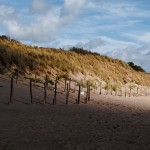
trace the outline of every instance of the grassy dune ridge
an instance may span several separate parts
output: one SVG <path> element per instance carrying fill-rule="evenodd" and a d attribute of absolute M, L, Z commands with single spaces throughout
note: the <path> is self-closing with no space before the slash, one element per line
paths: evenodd
<path fill-rule="evenodd" d="M 4 36 L 0 36 L 0 66 L 1 66 L 0 70 L 1 74 L 5 68 L 12 68 L 19 68 L 20 70 L 24 70 L 28 71 L 32 73 L 47 74 L 52 70 L 56 74 L 66 74 L 71 77 L 75 75 L 82 75 L 86 79 L 91 78 L 95 78 L 100 81 L 102 80 L 106 82 L 110 81 L 112 82 L 116 81 L 124 84 L 128 82 L 145 85 L 150 85 L 150 74 L 142 72 L 138 72 L 134 70 L 126 63 L 120 60 L 114 59 L 95 53 L 89 52 L 84 50 L 80 53 L 77 51 L 69 50 L 71 51 L 66 51 L 62 49 L 46 48 L 34 46 L 28 46 L 23 44 L 19 42 L 8 38 Z"/>

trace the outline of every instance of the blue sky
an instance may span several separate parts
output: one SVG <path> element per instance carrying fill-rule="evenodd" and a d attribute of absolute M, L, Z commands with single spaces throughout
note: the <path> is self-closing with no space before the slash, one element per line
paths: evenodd
<path fill-rule="evenodd" d="M 27 1 L 15 0 L 12 1 L 8 0 L 0 0 L 0 34 L 5 34 L 20 41 L 27 44 L 68 49 L 73 46 L 80 47 L 106 55 L 124 60 L 125 62 L 131 61 L 135 62 L 137 65 L 141 65 L 146 71 L 150 72 L 150 2 L 149 0 L 25 0 Z"/>

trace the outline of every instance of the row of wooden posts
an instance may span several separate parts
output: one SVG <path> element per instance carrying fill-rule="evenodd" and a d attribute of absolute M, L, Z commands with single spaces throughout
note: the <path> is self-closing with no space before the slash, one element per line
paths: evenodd
<path fill-rule="evenodd" d="M 71 88 L 71 83 L 72 81 L 70 77 L 69 81 L 68 83 L 66 77 L 65 79 L 64 92 L 66 92 L 66 104 L 68 104 L 69 96 Z M 44 85 L 44 103 L 47 103 L 47 97 L 48 81 L 48 77 L 46 74 Z M 58 79 L 56 76 L 56 80 L 54 86 L 54 94 L 53 103 L 55 106 L 56 102 L 57 96 L 57 91 L 58 93 L 57 88 Z M 86 104 L 88 100 L 89 102 L 90 100 L 90 86 L 88 82 L 87 84 L 87 88 L 85 102 Z M 12 76 L 11 81 L 11 86 L 10 95 L 10 99 L 9 103 L 12 103 L 13 95 L 13 89 L 14 91 L 13 86 L 14 79 Z M 33 82 L 31 78 L 30 80 L 30 98 L 31 100 L 30 102 L 32 105 L 33 101 L 33 92 L 32 94 Z M 78 98 L 76 99 L 76 103 L 78 104 L 80 103 L 81 95 L 81 85 L 79 84 L 78 94 Z M 112 90 L 107 89 L 106 94 L 107 96 L 110 92 L 111 95 L 113 95 Z M 101 96 L 102 92 L 102 82 L 100 82 L 100 89 L 99 93 Z M 124 96 L 127 97 L 127 90 L 126 85 L 124 91 Z M 16 84 L 18 83 L 19 73 L 18 71 L 17 73 L 16 80 Z M 37 77 L 35 74 L 34 85 L 35 87 L 36 85 Z M 131 97 L 132 88 L 130 88 L 129 91 L 129 97 Z M 120 91 L 120 96 L 123 96 L 123 93 L 121 88 Z M 95 82 L 94 89 L 94 94 L 96 90 L 96 84 Z M 75 84 L 74 91 L 75 93 L 76 87 L 76 81 Z M 117 91 L 118 93 L 117 89 L 115 92 L 115 96 L 117 96 Z M 137 94 L 139 94 L 139 90 L 137 87 Z M 150 94 L 149 92 L 146 94 L 144 95 L 148 95 Z M 134 97 L 134 94 L 133 95 Z"/>
<path fill-rule="evenodd" d="M 71 88 L 71 78 L 69 79 L 69 83 L 67 83 L 67 79 L 65 77 L 65 85 L 64 92 L 66 92 L 66 104 L 68 104 L 69 100 L 69 96 Z M 9 103 L 10 105 L 13 101 L 14 84 L 14 79 L 15 78 L 11 77 L 10 93 L 10 99 Z M 47 103 L 47 97 L 48 81 L 48 76 L 45 77 L 44 88 L 44 101 L 42 102 Z M 56 105 L 57 96 L 58 90 L 57 92 L 58 88 L 57 89 L 58 80 L 56 76 L 56 80 L 54 86 L 54 92 L 53 105 Z M 30 102 L 32 105 L 33 101 L 33 82 L 31 78 L 30 80 Z M 87 104 L 87 101 L 90 101 L 90 86 L 87 82 L 87 92 L 85 100 L 85 104 Z M 80 104 L 81 98 L 81 85 L 79 84 L 78 94 L 78 98 L 76 100 L 76 104 Z M 35 78 L 34 85 L 35 87 L 36 85 L 36 80 Z M 18 78 L 16 78 L 16 85 L 18 82 Z"/>
<path fill-rule="evenodd" d="M 138 95 L 138 96 L 142 95 L 142 94 L 146 96 L 149 95 L 150 95 L 150 88 L 148 88 L 144 87 L 143 89 L 138 87 L 137 85 L 136 89 L 136 91 L 134 87 L 134 90 L 132 86 L 129 87 L 129 92 L 126 91 L 128 91 L 126 85 L 124 87 L 124 96 L 127 97 L 127 96 L 131 97 L 133 94 L 133 96 Z M 120 96 L 123 96 L 123 92 L 122 88 L 118 88 L 118 86 L 114 92 L 114 95 L 117 96 L 118 94 L 118 92 L 120 92 Z M 107 90 L 106 91 L 106 95 L 110 94 L 113 95 L 112 84 L 111 86 L 111 90 L 107 88 Z M 99 93 L 101 96 L 102 92 L 102 81 L 100 84 L 100 91 Z M 95 82 L 94 88 L 94 92 L 95 94 L 96 84 Z M 107 87 L 109 86 L 109 83 L 107 83 Z M 144 88 L 144 92 L 143 90 Z"/>
<path fill-rule="evenodd" d="M 46 95 L 46 91 L 48 84 L 48 77 L 46 74 L 45 80 L 45 84 L 47 85 L 44 85 L 45 93 Z M 19 71 L 17 68 L 16 77 L 16 85 L 18 82 L 19 75 Z M 135 91 L 133 95 L 133 96 L 136 95 L 136 94 L 138 95 L 142 95 L 141 89 L 140 88 L 140 92 L 139 94 L 139 89 L 137 86 L 137 93 L 135 94 Z M 100 82 L 100 91 L 99 93 L 101 96 L 102 92 L 102 82 Z M 124 95 L 126 98 L 127 96 L 127 87 L 125 86 L 124 92 L 125 90 Z M 144 95 L 150 95 L 150 91 L 147 92 L 147 88 L 143 94 Z M 132 87 L 130 87 L 129 90 L 129 95 L 128 93 L 129 97 L 131 97 L 132 89 Z M 34 86 L 36 85 L 37 76 L 35 73 Z M 65 88 L 64 93 L 67 87 L 67 80 L 65 77 Z M 70 91 L 71 81 L 71 77 L 69 80 L 69 93 Z M 120 96 L 123 96 L 123 94 L 122 89 L 119 89 L 120 93 Z M 96 82 L 94 85 L 94 92 L 95 94 L 96 86 Z M 115 96 L 117 96 L 118 88 L 115 92 Z M 109 91 L 107 88 L 106 95 L 108 95 Z M 110 90 L 110 94 L 113 95 L 112 92 L 112 90 Z M 108 88 L 109 84 L 107 81 L 107 86 Z M 76 87 L 76 86 L 75 84 L 74 91 Z M 56 83 L 57 81 L 57 76 L 56 78 Z M 46 98 L 47 97 L 43 98 L 46 99 Z"/>

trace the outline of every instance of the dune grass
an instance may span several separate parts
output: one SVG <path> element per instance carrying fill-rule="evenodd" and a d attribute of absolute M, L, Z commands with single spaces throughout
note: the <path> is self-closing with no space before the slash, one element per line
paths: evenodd
<path fill-rule="evenodd" d="M 14 40 L 12 40 L 4 36 L 0 36 L 0 63 L 1 69 L 0 73 L 3 72 L 4 68 L 11 68 L 14 66 L 19 69 L 28 71 L 32 73 L 37 72 L 40 74 L 48 74 L 52 70 L 54 70 L 56 74 L 66 75 L 71 77 L 72 75 L 77 74 L 75 75 L 81 74 L 85 77 L 96 77 L 100 80 L 107 82 L 109 81 L 113 83 L 118 82 L 123 84 L 129 82 L 145 85 L 150 85 L 150 75 L 147 73 L 136 71 L 131 68 L 128 64 L 120 60 L 111 58 L 95 53 L 83 50 L 84 51 L 74 51 L 72 48 L 69 52 L 62 49 L 46 48 L 34 46 L 28 46 Z"/>

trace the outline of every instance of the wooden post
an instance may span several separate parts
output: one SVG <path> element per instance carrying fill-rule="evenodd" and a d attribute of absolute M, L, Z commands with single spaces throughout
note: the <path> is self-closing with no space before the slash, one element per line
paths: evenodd
<path fill-rule="evenodd" d="M 145 86 L 145 97 L 147 94 L 147 90 Z"/>
<path fill-rule="evenodd" d="M 127 97 L 127 88 L 125 84 L 125 97 Z"/>
<path fill-rule="evenodd" d="M 65 76 L 65 85 L 64 91 L 65 93 L 66 89 L 67 80 Z"/>
<path fill-rule="evenodd" d="M 47 84 L 45 79 L 44 86 L 44 103 L 46 103 L 47 95 Z"/>
<path fill-rule="evenodd" d="M 11 77 L 11 82 L 10 95 L 10 103 L 9 101 L 10 105 L 12 103 L 13 95 L 13 77 Z"/>
<path fill-rule="evenodd" d="M 131 97 L 132 88 L 130 86 L 130 90 L 129 97 Z"/>
<path fill-rule="evenodd" d="M 113 95 L 112 88 L 112 83 L 111 85 L 110 94 Z"/>
<path fill-rule="evenodd" d="M 100 96 L 102 93 L 102 82 L 100 82 Z"/>
<path fill-rule="evenodd" d="M 145 85 L 144 87 L 144 96 L 146 96 Z"/>
<path fill-rule="evenodd" d="M 140 88 L 140 96 L 142 96 L 142 85 Z"/>
<path fill-rule="evenodd" d="M 146 88 L 146 97 L 148 94 L 147 85 Z"/>
<path fill-rule="evenodd" d="M 31 101 L 30 101 L 32 105 L 33 101 L 32 90 L 32 80 L 30 78 L 30 97 Z"/>
<path fill-rule="evenodd" d="M 134 90 L 136 90 L 134 86 L 133 93 L 133 97 L 136 96 L 136 91 Z"/>
<path fill-rule="evenodd" d="M 95 81 L 94 88 L 94 95 L 95 93 L 96 87 L 96 83 Z"/>
<path fill-rule="evenodd" d="M 117 96 L 117 94 L 118 86 L 116 86 L 115 96 Z"/>
<path fill-rule="evenodd" d="M 69 80 L 69 93 L 71 89 L 71 77 Z"/>
<path fill-rule="evenodd" d="M 107 90 L 106 95 L 108 95 L 109 91 L 109 83 L 107 81 Z"/>
<path fill-rule="evenodd" d="M 81 89 L 81 85 L 79 83 L 79 87 L 78 96 L 77 104 L 81 103 L 80 102 L 80 97 Z"/>
<path fill-rule="evenodd" d="M 139 86 L 137 86 L 137 96 L 139 96 Z"/>
<path fill-rule="evenodd" d="M 56 104 L 56 100 L 57 92 L 57 82 L 55 82 L 55 84 L 54 95 L 53 104 Z"/>
<path fill-rule="evenodd" d="M 48 89 L 48 81 L 49 83 L 48 75 L 46 75 L 45 79 L 46 85 L 46 89 Z"/>
<path fill-rule="evenodd" d="M 122 92 L 123 93 L 122 91 L 122 87 L 120 88 L 121 96 L 123 96 Z"/>
<path fill-rule="evenodd" d="M 48 76 L 46 74 L 45 78 L 44 87 L 44 103 L 46 103 L 47 94 L 48 82 Z"/>
<path fill-rule="evenodd" d="M 16 84 L 18 84 L 19 72 L 18 68 L 17 70 L 17 74 L 16 79 Z"/>
<path fill-rule="evenodd" d="M 35 88 L 36 86 L 37 75 L 35 74 L 34 84 Z"/>
<path fill-rule="evenodd" d="M 89 89 L 88 90 L 89 85 L 87 81 L 87 91 L 85 100 L 85 104 L 87 104 L 88 99 Z"/>
<path fill-rule="evenodd" d="M 69 84 L 67 82 L 67 86 L 66 97 L 66 104 L 68 104 L 69 91 Z"/>
<path fill-rule="evenodd" d="M 90 101 L 90 84 L 88 87 L 88 101 Z"/>

